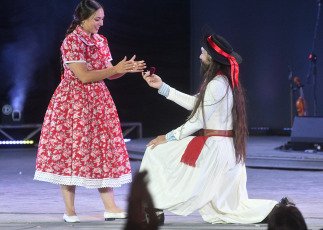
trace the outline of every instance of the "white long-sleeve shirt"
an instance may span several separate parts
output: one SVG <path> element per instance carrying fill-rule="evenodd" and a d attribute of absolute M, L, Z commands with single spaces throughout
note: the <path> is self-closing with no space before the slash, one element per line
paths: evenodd
<path fill-rule="evenodd" d="M 203 128 L 207 129 L 220 130 L 232 130 L 232 114 L 231 114 L 233 103 L 233 95 L 225 76 L 221 75 L 217 75 L 212 81 L 210 81 L 206 89 L 204 99 L 204 112 L 205 118 L 203 121 L 202 112 L 202 107 L 200 106 L 194 116 L 188 121 L 187 121 L 182 125 L 177 128 L 166 134 L 166 141 L 176 140 L 180 140 L 190 135 Z M 174 102 L 188 110 L 193 110 L 197 97 L 182 93 L 164 83 L 158 92 L 163 95 L 168 99 Z"/>

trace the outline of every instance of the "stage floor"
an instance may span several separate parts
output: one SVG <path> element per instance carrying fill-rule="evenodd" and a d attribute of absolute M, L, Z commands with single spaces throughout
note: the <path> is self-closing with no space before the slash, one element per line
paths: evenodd
<path fill-rule="evenodd" d="M 81 188 L 77 188 L 76 197 L 76 210 L 82 222 L 78 224 L 70 224 L 62 222 L 62 217 L 64 210 L 63 202 L 59 186 L 33 180 L 37 148 L 29 148 L 27 149 L 0 149 L 0 229 L 61 229 L 112 229 L 119 230 L 123 229 L 125 221 L 104 222 L 103 217 L 104 209 L 99 194 L 96 190 Z M 258 136 L 248 138 L 247 165 L 248 180 L 247 185 L 250 198 L 279 200 L 287 195 L 294 199 L 298 207 L 304 216 L 309 229 L 317 230 L 323 228 L 323 152 L 307 153 L 299 151 L 284 151 L 276 149 L 285 144 L 289 141 L 289 137 Z M 197 211 L 186 217 L 178 216 L 166 212 L 165 226 L 159 229 L 246 229 L 251 230 L 256 229 L 263 230 L 267 229 L 267 224 L 252 224 L 248 225 L 228 224 L 222 224 L 212 225 L 204 222 Z M 145 146 L 151 138 L 136 140 L 127 143 L 133 174 L 138 171 Z M 115 198 L 118 205 L 125 210 L 127 209 L 127 200 L 130 184 L 115 189 Z"/>

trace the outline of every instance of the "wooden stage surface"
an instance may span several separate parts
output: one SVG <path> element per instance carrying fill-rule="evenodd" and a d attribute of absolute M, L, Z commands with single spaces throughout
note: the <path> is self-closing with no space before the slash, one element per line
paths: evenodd
<path fill-rule="evenodd" d="M 98 192 L 92 189 L 77 188 L 76 195 L 76 207 L 78 215 L 82 222 L 78 224 L 69 224 L 62 221 L 64 207 L 59 186 L 43 182 L 33 181 L 37 148 L 19 149 L 2 149 L 0 151 L 0 229 L 10 230 L 15 229 L 64 229 L 123 229 L 125 221 L 104 222 L 103 217 L 104 208 Z M 278 150 L 289 141 L 289 137 L 273 136 L 252 136 L 248 138 L 247 165 L 248 180 L 247 185 L 249 197 L 253 198 L 278 200 L 287 195 L 293 199 L 304 216 L 309 229 L 317 230 L 323 228 L 323 152 L 314 153 L 301 151 Z M 267 224 L 251 224 L 247 225 L 235 224 L 218 224 L 212 225 L 204 222 L 197 211 L 186 217 L 179 216 L 166 212 L 165 226 L 158 229 L 224 229 L 251 230 L 256 229 L 263 230 L 267 229 Z M 133 174 L 138 171 L 146 145 L 151 138 L 146 138 L 131 141 L 127 143 Z M 127 209 L 127 200 L 131 184 L 128 184 L 115 189 L 115 198 L 118 205 L 125 210 Z"/>

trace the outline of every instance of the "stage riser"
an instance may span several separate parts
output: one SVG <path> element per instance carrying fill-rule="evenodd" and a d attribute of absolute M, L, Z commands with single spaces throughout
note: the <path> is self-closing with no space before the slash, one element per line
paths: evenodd
<path fill-rule="evenodd" d="M 292 149 L 297 150 L 315 149 L 319 146 L 323 148 L 323 117 L 295 117 L 291 134 L 291 141 Z"/>

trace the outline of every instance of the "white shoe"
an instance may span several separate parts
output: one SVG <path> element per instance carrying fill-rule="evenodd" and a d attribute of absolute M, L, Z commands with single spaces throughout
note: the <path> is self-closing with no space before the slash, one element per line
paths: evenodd
<path fill-rule="evenodd" d="M 108 212 L 104 212 L 104 215 L 105 221 L 111 221 L 117 219 L 126 219 L 128 215 L 126 212 L 114 213 Z"/>
<path fill-rule="evenodd" d="M 80 219 L 76 216 L 69 216 L 65 214 L 63 216 L 64 221 L 70 223 L 79 223 L 80 221 Z"/>

